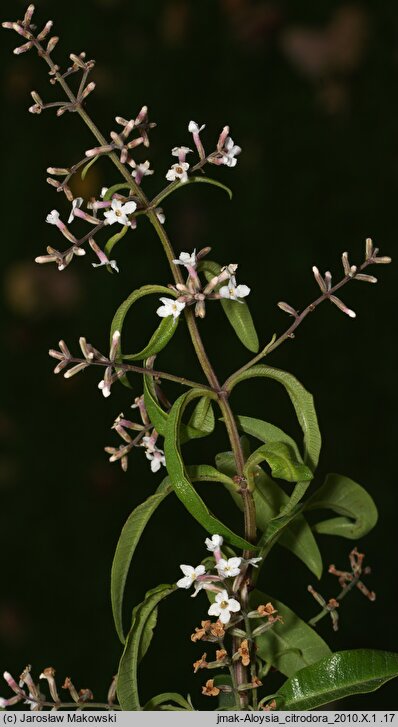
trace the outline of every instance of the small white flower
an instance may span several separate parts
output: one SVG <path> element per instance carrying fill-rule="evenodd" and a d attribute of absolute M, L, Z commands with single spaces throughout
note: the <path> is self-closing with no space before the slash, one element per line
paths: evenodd
<path fill-rule="evenodd" d="M 92 266 L 96 268 L 101 266 L 108 265 L 114 270 L 118 273 L 120 272 L 116 261 L 114 260 L 108 260 L 108 259 L 98 263 L 92 263 Z"/>
<path fill-rule="evenodd" d="M 235 145 L 231 137 L 227 137 L 225 141 L 224 147 L 222 153 L 223 153 L 222 162 L 225 165 L 229 167 L 234 167 L 237 163 L 237 159 L 235 158 L 241 151 L 241 147 Z"/>
<path fill-rule="evenodd" d="M 181 155 L 185 155 L 189 153 L 192 153 L 192 149 L 189 148 L 185 146 L 180 146 L 182 147 L 174 147 L 172 150 L 172 156 L 176 156 L 180 159 Z"/>
<path fill-rule="evenodd" d="M 159 307 L 156 312 L 161 317 L 166 317 L 172 315 L 176 321 L 181 312 L 185 307 L 185 303 L 180 301 L 164 297 L 161 297 L 160 300 L 164 305 Z"/>
<path fill-rule="evenodd" d="M 68 219 L 68 224 L 69 224 L 73 221 L 75 217 L 74 212 L 75 208 L 81 208 L 83 201 L 84 201 L 82 197 L 78 197 L 72 200 L 72 209 L 70 215 Z"/>
<path fill-rule="evenodd" d="M 195 249 L 192 254 L 185 252 L 180 253 L 178 261 L 177 259 L 173 260 L 173 262 L 177 265 L 188 266 L 195 267 L 197 262 L 196 255 L 196 249 Z"/>
<path fill-rule="evenodd" d="M 188 127 L 188 131 L 191 133 L 199 134 L 205 127 L 205 124 L 199 127 L 199 126 L 196 122 L 191 120 L 189 123 Z"/>
<path fill-rule="evenodd" d="M 101 188 L 100 197 L 103 199 L 105 196 L 108 190 L 108 188 L 107 187 L 103 187 Z"/>
<path fill-rule="evenodd" d="M 48 214 L 46 218 L 46 222 L 50 224 L 57 225 L 58 225 L 60 217 L 59 213 L 57 210 L 53 210 Z"/>
<path fill-rule="evenodd" d="M 110 396 L 111 392 L 111 390 L 109 386 L 107 385 L 106 384 L 104 380 L 101 380 L 98 385 L 98 387 L 102 392 L 103 396 L 106 398 Z"/>
<path fill-rule="evenodd" d="M 204 575 L 205 571 L 205 566 L 200 565 L 195 568 L 191 566 L 182 564 L 180 568 L 185 576 L 177 581 L 177 587 L 187 589 L 191 587 L 198 577 Z"/>
<path fill-rule="evenodd" d="M 220 297 L 233 300 L 240 302 L 239 299 L 247 296 L 250 292 L 250 288 L 245 285 L 237 285 L 236 287 L 236 282 L 234 278 L 231 278 L 226 286 L 222 286 L 219 291 Z"/>
<path fill-rule="evenodd" d="M 226 560 L 222 558 L 216 563 L 216 567 L 219 573 L 223 577 L 234 577 L 240 574 L 240 567 L 242 559 L 239 557 L 233 557 Z"/>
<path fill-rule="evenodd" d="M 166 466 L 165 456 L 163 451 L 154 446 L 152 449 L 146 449 L 145 455 L 151 463 L 151 470 L 154 474 L 160 469 L 162 465 Z"/>
<path fill-rule="evenodd" d="M 190 165 L 186 162 L 182 162 L 180 163 L 173 164 L 166 174 L 166 179 L 169 181 L 175 181 L 179 179 L 182 183 L 188 182 L 188 176 L 187 172 Z"/>
<path fill-rule="evenodd" d="M 245 560 L 245 563 L 252 566 L 257 568 L 258 566 L 257 564 L 263 559 L 259 557 L 256 558 L 253 558 Z"/>
<path fill-rule="evenodd" d="M 143 177 L 148 176 L 154 174 L 154 170 L 150 168 L 150 163 L 148 160 L 144 162 L 136 165 L 135 169 L 133 169 L 132 174 L 133 178 L 139 177 L 140 181 Z"/>
<path fill-rule="evenodd" d="M 111 209 L 105 212 L 104 215 L 107 220 L 108 226 L 117 222 L 125 226 L 130 226 L 130 221 L 127 215 L 131 214 L 136 210 L 137 206 L 134 201 L 130 201 L 124 204 L 118 199 L 113 199 L 111 203 Z"/>
<path fill-rule="evenodd" d="M 217 534 L 214 534 L 210 540 L 210 538 L 206 538 L 205 543 L 208 551 L 213 552 L 221 547 L 223 543 L 223 537 Z"/>
<path fill-rule="evenodd" d="M 210 607 L 207 614 L 217 616 L 222 624 L 228 624 L 231 618 L 231 613 L 240 611 L 240 604 L 235 598 L 229 598 L 227 591 L 223 590 L 222 592 L 216 594 L 214 603 Z"/>

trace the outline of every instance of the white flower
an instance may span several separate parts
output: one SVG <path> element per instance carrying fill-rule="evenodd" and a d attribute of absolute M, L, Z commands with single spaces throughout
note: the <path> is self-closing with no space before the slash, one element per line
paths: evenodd
<path fill-rule="evenodd" d="M 141 180 L 143 177 L 148 176 L 154 174 L 154 170 L 150 168 L 150 163 L 148 160 L 144 162 L 136 165 L 135 169 L 133 169 L 132 174 L 132 175 L 135 179 L 137 177 Z"/>
<path fill-rule="evenodd" d="M 104 215 L 107 220 L 107 224 L 111 225 L 117 222 L 125 226 L 129 226 L 131 224 L 129 219 L 127 215 L 132 214 L 136 210 L 137 206 L 134 201 L 130 201 L 124 204 L 120 200 L 116 199 L 112 199 L 111 205 L 111 209 L 105 212 Z"/>
<path fill-rule="evenodd" d="M 103 187 L 101 188 L 100 197 L 103 199 L 105 196 L 108 190 L 108 188 L 107 187 Z"/>
<path fill-rule="evenodd" d="M 239 575 L 240 571 L 240 567 L 242 559 L 239 557 L 233 557 L 226 560 L 222 558 L 216 563 L 216 567 L 219 573 L 223 577 L 233 577 Z"/>
<path fill-rule="evenodd" d="M 214 552 L 214 551 L 219 549 L 222 546 L 223 542 L 223 537 L 217 534 L 214 534 L 210 540 L 210 538 L 206 538 L 205 543 L 208 551 Z"/>
<path fill-rule="evenodd" d="M 190 165 L 186 162 L 182 162 L 180 163 L 173 164 L 166 174 L 166 179 L 169 181 L 175 181 L 179 179 L 182 183 L 188 182 L 188 176 L 187 171 Z"/>
<path fill-rule="evenodd" d="M 81 208 L 83 201 L 84 201 L 82 197 L 78 197 L 72 200 L 72 209 L 70 215 L 68 219 L 68 224 L 70 224 L 74 219 L 75 218 L 74 211 L 76 207 Z"/>
<path fill-rule="evenodd" d="M 205 571 L 205 566 L 200 565 L 195 568 L 191 566 L 182 564 L 180 568 L 185 576 L 177 581 L 177 587 L 187 589 L 191 587 L 198 577 L 204 575 Z"/>
<path fill-rule="evenodd" d="M 185 252 L 180 253 L 178 261 L 177 259 L 173 260 L 174 264 L 179 265 L 195 267 L 197 262 L 196 255 L 196 249 L 195 249 L 192 254 Z"/>
<path fill-rule="evenodd" d="M 172 150 L 172 156 L 176 156 L 180 159 L 183 154 L 184 158 L 188 153 L 192 153 L 191 149 L 185 146 L 180 146 L 182 147 L 174 147 Z"/>
<path fill-rule="evenodd" d="M 114 270 L 118 273 L 120 272 L 116 261 L 107 259 L 99 263 L 92 263 L 92 266 L 96 268 L 101 266 L 108 265 Z"/>
<path fill-rule="evenodd" d="M 110 396 L 111 392 L 110 386 L 105 383 L 105 380 L 101 380 L 98 385 L 98 388 L 101 390 L 104 397 L 107 398 Z"/>
<path fill-rule="evenodd" d="M 163 450 L 158 449 L 155 445 L 153 448 L 146 450 L 145 454 L 147 458 L 151 463 L 151 470 L 154 474 L 160 469 L 162 465 L 165 466 L 166 464 L 165 458 Z"/>
<path fill-rule="evenodd" d="M 166 317 L 172 315 L 174 318 L 176 320 L 185 306 L 185 303 L 180 301 L 164 297 L 161 297 L 160 300 L 164 305 L 159 307 L 156 312 L 161 317 Z"/>
<path fill-rule="evenodd" d="M 216 594 L 214 603 L 210 607 L 207 614 L 217 616 L 222 623 L 225 624 L 229 623 L 231 617 L 231 613 L 240 611 L 240 605 L 237 600 L 229 597 L 227 591 L 223 590 L 222 592 Z"/>
<path fill-rule="evenodd" d="M 199 134 L 205 127 L 205 124 L 199 127 L 199 126 L 196 122 L 191 120 L 189 123 L 188 127 L 188 131 L 191 133 Z"/>
<path fill-rule="evenodd" d="M 57 225 L 58 225 L 60 216 L 58 211 L 57 210 L 53 210 L 48 214 L 46 218 L 46 222 L 50 224 Z"/>
<path fill-rule="evenodd" d="M 245 560 L 245 563 L 252 566 L 257 568 L 258 567 L 257 563 L 258 563 L 263 559 L 259 557 L 255 558 L 253 558 Z"/>
<path fill-rule="evenodd" d="M 237 163 L 237 159 L 235 158 L 241 151 L 241 147 L 235 145 L 231 137 L 227 137 L 225 141 L 224 147 L 222 153 L 223 154 L 222 161 L 223 164 L 229 167 L 234 167 Z"/>
<path fill-rule="evenodd" d="M 250 292 L 250 288 L 245 285 L 240 285 L 236 286 L 236 282 L 234 278 L 231 278 L 226 286 L 222 286 L 219 291 L 220 296 L 227 299 L 236 300 L 240 303 L 239 299 L 247 296 Z"/>

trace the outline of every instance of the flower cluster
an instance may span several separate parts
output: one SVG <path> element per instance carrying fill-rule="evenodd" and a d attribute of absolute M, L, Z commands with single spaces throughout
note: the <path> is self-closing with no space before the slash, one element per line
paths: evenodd
<path fill-rule="evenodd" d="M 185 284 L 181 283 L 168 286 L 178 294 L 177 300 L 165 297 L 159 298 L 163 304 L 157 310 L 157 314 L 161 317 L 172 316 L 176 320 L 186 305 L 190 306 L 195 305 L 195 317 L 204 318 L 206 313 L 205 302 L 209 300 L 227 299 L 242 303 L 241 299 L 250 294 L 249 286 L 237 284 L 235 275 L 238 265 L 232 264 L 222 267 L 219 274 L 214 276 L 204 285 L 200 279 L 198 273 L 198 263 L 211 249 L 207 247 L 196 253 L 196 249 L 192 253 L 184 252 L 180 253 L 179 258 L 173 260 L 173 264 L 185 267 L 188 273 L 188 277 Z"/>
<path fill-rule="evenodd" d="M 139 447 L 144 448 L 146 457 L 150 462 L 151 472 L 156 473 L 161 467 L 166 465 L 165 457 L 163 450 L 157 447 L 156 444 L 159 434 L 154 428 L 149 419 L 144 402 L 144 397 L 141 396 L 136 398 L 132 408 L 138 408 L 142 420 L 142 424 L 133 422 L 125 418 L 123 412 L 117 417 L 112 427 L 119 435 L 122 439 L 124 443 L 117 448 L 113 447 L 105 447 L 105 451 L 111 455 L 109 461 L 112 462 L 120 461 L 123 471 L 127 471 L 128 465 L 128 456 L 131 450 L 135 447 Z M 133 438 L 131 437 L 128 430 L 133 430 L 139 433 Z"/>
<path fill-rule="evenodd" d="M 15 694 L 8 699 L 0 698 L 0 708 L 4 709 L 19 703 L 28 704 L 31 711 L 40 711 L 47 707 L 55 711 L 59 709 L 83 709 L 88 706 L 97 708 L 110 709 L 115 708 L 116 690 L 116 677 L 114 677 L 108 691 L 107 702 L 103 704 L 93 704 L 94 697 L 92 691 L 87 688 L 77 690 L 69 677 L 65 679 L 62 689 L 67 690 L 73 702 L 65 702 L 60 698 L 55 678 L 55 671 L 53 667 L 46 667 L 38 678 L 47 682 L 51 698 L 51 702 L 40 690 L 40 686 L 32 678 L 30 665 L 28 665 L 21 674 L 18 683 L 8 671 L 4 672 L 4 679 Z"/>
<path fill-rule="evenodd" d="M 254 610 L 249 610 L 240 596 L 249 566 L 257 567 L 262 558 L 223 557 L 222 551 L 223 537 L 215 533 L 211 538 L 207 538 L 205 542 L 207 549 L 214 557 L 214 567 L 209 569 L 202 564 L 195 567 L 183 564 L 180 567 L 184 576 L 176 582 L 177 587 L 184 589 L 195 588 L 194 597 L 202 588 L 213 595 L 213 600 L 208 609 L 208 615 L 216 617 L 217 621 L 203 620 L 191 636 L 192 642 L 205 641 L 219 644 L 214 660 L 207 660 L 207 651 L 193 665 L 195 673 L 201 669 L 230 668 L 235 662 L 240 661 L 243 667 L 251 666 L 251 681 L 244 684 L 244 689 L 256 689 L 262 685 L 255 672 L 255 637 L 268 630 L 282 620 L 271 603 L 261 604 Z M 217 696 L 221 691 L 230 692 L 232 688 L 227 684 L 214 686 L 214 680 L 209 679 L 203 687 L 201 692 L 207 696 Z M 229 631 L 233 639 L 231 654 L 227 649 L 224 640 Z M 262 621 L 257 628 L 250 629 L 248 625 L 254 619 Z M 240 625 L 244 622 L 244 630 Z"/>
<path fill-rule="evenodd" d="M 218 165 L 225 165 L 232 168 L 237 164 L 237 157 L 241 151 L 241 147 L 235 145 L 232 139 L 229 135 L 229 127 L 225 126 L 220 133 L 216 148 L 213 152 L 206 154 L 201 140 L 200 135 L 205 125 L 199 126 L 196 122 L 191 120 L 188 125 L 188 130 L 192 135 L 194 144 L 199 156 L 199 161 L 191 168 L 189 163 L 186 160 L 187 155 L 192 153 L 192 149 L 186 146 L 173 147 L 172 152 L 172 156 L 178 157 L 178 162 L 172 164 L 166 175 L 166 179 L 171 182 L 175 182 L 186 183 L 189 179 L 189 173 L 200 169 L 207 163 Z"/>

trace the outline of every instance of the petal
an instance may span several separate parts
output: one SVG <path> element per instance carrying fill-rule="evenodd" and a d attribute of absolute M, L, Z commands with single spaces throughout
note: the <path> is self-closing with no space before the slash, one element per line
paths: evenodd
<path fill-rule="evenodd" d="M 231 298 L 230 290 L 228 286 L 222 286 L 219 291 L 220 296 L 223 298 L 227 298 L 227 299 Z"/>
<path fill-rule="evenodd" d="M 195 569 L 191 566 L 189 565 L 181 564 L 180 567 L 185 576 L 189 576 L 190 577 L 195 573 Z"/>
<path fill-rule="evenodd" d="M 155 473 L 160 469 L 161 465 L 160 461 L 158 459 L 154 458 L 153 458 L 151 462 L 151 470 L 154 474 Z"/>
<path fill-rule="evenodd" d="M 191 584 L 191 580 L 189 578 L 186 577 L 179 579 L 176 584 L 178 586 L 176 587 L 188 589 L 189 588 Z"/>
<path fill-rule="evenodd" d="M 200 576 L 204 574 L 206 570 L 206 569 L 204 565 L 200 565 L 196 567 L 194 571 L 196 576 Z"/>
<path fill-rule="evenodd" d="M 127 215 L 131 214 L 136 210 L 137 206 L 135 202 L 134 201 L 130 201 L 126 203 L 125 203 L 121 209 L 122 212 Z"/>
<path fill-rule="evenodd" d="M 229 599 L 228 600 L 228 609 L 233 612 L 237 612 L 240 611 L 241 608 L 240 603 L 235 599 L 231 598 Z"/>
<path fill-rule="evenodd" d="M 229 623 L 230 619 L 231 618 L 230 613 L 227 609 L 222 609 L 219 615 L 219 616 L 221 623 L 225 624 Z"/>
<path fill-rule="evenodd" d="M 170 311 L 169 307 L 164 305 L 159 307 L 156 312 L 158 316 L 163 317 L 167 317 L 171 315 L 171 311 Z"/>
<path fill-rule="evenodd" d="M 236 296 L 239 297 L 245 297 L 250 294 L 250 289 L 248 286 L 244 285 L 238 285 L 235 290 L 236 290 Z"/>
<path fill-rule="evenodd" d="M 218 604 L 216 603 L 214 603 L 209 607 L 208 612 L 209 615 L 213 615 L 219 617 L 221 612 L 221 610 Z"/>
<path fill-rule="evenodd" d="M 239 569 L 242 559 L 239 557 L 233 557 L 228 560 L 228 563 L 231 568 L 237 568 Z"/>

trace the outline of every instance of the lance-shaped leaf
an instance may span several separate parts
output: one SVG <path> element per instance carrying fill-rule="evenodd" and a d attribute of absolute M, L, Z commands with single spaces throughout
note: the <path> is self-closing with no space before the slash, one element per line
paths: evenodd
<path fill-rule="evenodd" d="M 275 623 L 273 627 L 259 635 L 255 640 L 258 654 L 265 662 L 269 663 L 288 677 L 294 675 L 299 670 L 317 662 L 324 657 L 330 656 L 331 652 L 328 646 L 314 629 L 301 619 L 287 606 L 273 597 L 255 589 L 250 596 L 250 606 L 253 610 L 259 605 L 271 602 L 283 619 L 283 623 L 279 622 Z"/>
<path fill-rule="evenodd" d="M 221 299 L 221 305 L 229 321 L 243 345 L 251 351 L 257 353 L 259 349 L 259 343 L 258 338 L 249 308 L 245 301 L 236 301 L 225 299 Z M 203 260 L 198 264 L 198 269 L 203 271 L 208 281 L 220 274 L 221 266 L 217 263 L 207 260 Z M 220 285 L 214 289 L 218 292 Z"/>
<path fill-rule="evenodd" d="M 214 416 L 208 396 L 201 398 L 195 409 L 188 425 L 181 423 L 181 443 L 194 439 L 207 436 L 214 428 Z M 144 401 L 151 422 L 159 434 L 165 435 L 168 418 L 168 415 L 159 404 L 156 394 L 155 383 L 152 376 L 144 376 Z M 193 420 L 198 426 L 197 428 L 192 425 Z M 202 424 L 202 428 L 198 427 Z"/>
<path fill-rule="evenodd" d="M 289 482 L 308 481 L 312 479 L 313 475 L 310 469 L 303 463 L 296 459 L 294 452 L 288 445 L 282 442 L 271 442 L 261 446 L 254 452 L 250 456 L 245 465 L 244 472 L 249 477 L 253 468 L 265 461 L 269 464 L 273 476 L 279 479 L 285 480 Z"/>
<path fill-rule="evenodd" d="M 367 534 L 376 524 L 378 517 L 377 509 L 373 500 L 363 487 L 347 477 L 333 473 L 328 474 L 324 483 L 306 503 L 305 510 L 322 509 L 328 509 L 337 513 L 340 517 L 324 520 L 315 524 L 312 529 L 318 533 L 332 535 L 336 535 L 355 540 Z"/>
<path fill-rule="evenodd" d="M 294 453 L 295 457 L 298 461 L 302 461 L 301 455 L 294 439 L 278 427 L 268 422 L 258 419 L 250 417 L 237 415 L 235 418 L 239 429 L 244 432 L 266 443 L 271 442 L 282 442 L 288 445 Z"/>
<path fill-rule="evenodd" d="M 142 360 L 159 352 L 165 347 L 177 329 L 178 321 L 175 321 L 173 316 L 166 316 L 161 322 L 148 343 L 142 350 L 134 354 L 123 354 L 120 350 L 120 357 L 126 360 Z M 156 294 L 166 294 L 176 297 L 177 293 L 163 286 L 157 285 L 146 285 L 132 292 L 124 302 L 120 305 L 115 314 L 111 325 L 110 338 L 111 342 L 113 334 L 117 330 L 122 334 L 123 325 L 127 314 L 136 301 L 145 296 Z"/>
<path fill-rule="evenodd" d="M 132 189 L 131 188 L 128 184 L 124 183 L 119 183 L 114 185 L 107 189 L 107 190 L 103 197 L 104 201 L 110 201 L 115 193 L 120 191 L 124 189 L 129 191 Z"/>
<path fill-rule="evenodd" d="M 190 176 L 186 182 L 182 184 L 179 180 L 170 184 L 152 200 L 151 207 L 157 207 L 165 199 L 176 191 L 187 187 L 191 184 L 198 183 L 213 185 L 221 189 L 227 193 L 230 199 L 232 199 L 232 193 L 231 189 L 217 180 L 203 176 Z"/>
<path fill-rule="evenodd" d="M 129 228 L 126 224 L 121 230 L 108 239 L 104 249 L 105 255 L 109 258 L 112 251 L 115 245 L 124 237 L 127 232 Z"/>
<path fill-rule="evenodd" d="M 159 486 L 156 492 L 135 508 L 128 518 L 121 532 L 116 549 L 111 570 L 111 596 L 112 608 L 116 631 L 122 643 L 125 641 L 122 620 L 122 613 L 123 599 L 126 581 L 134 553 L 143 532 L 152 515 L 159 505 L 173 489 L 167 476 Z"/>
<path fill-rule="evenodd" d="M 231 391 L 237 383 L 256 377 L 263 377 L 272 379 L 282 384 L 285 388 L 291 400 L 304 435 L 304 447 L 303 460 L 314 473 L 318 463 L 321 446 L 321 437 L 312 396 L 293 375 L 281 370 L 263 365 L 257 365 L 231 376 L 227 383 L 227 390 Z M 309 484 L 309 479 L 297 483 L 290 498 L 289 502 L 285 509 L 286 513 L 295 507 L 305 494 Z"/>
<path fill-rule="evenodd" d="M 289 550 L 304 563 L 318 579 L 322 574 L 322 558 L 317 544 L 310 527 L 304 517 L 300 513 L 283 531 L 279 532 L 279 536 L 275 542 Z M 256 524 L 261 533 L 266 532 L 272 519 L 277 517 L 290 498 L 282 489 L 261 467 L 257 466 L 253 471 L 255 488 L 253 494 L 256 510 Z M 231 452 L 226 452 L 216 456 L 217 468 L 229 476 L 230 480 L 224 483 L 238 507 L 243 511 L 242 498 L 231 479 L 236 475 L 236 470 L 233 456 Z"/>
<path fill-rule="evenodd" d="M 232 531 L 210 512 L 206 505 L 193 486 L 186 472 L 180 451 L 181 421 L 186 406 L 194 399 L 204 396 L 210 396 L 208 391 L 201 389 L 191 389 L 176 400 L 169 414 L 166 430 L 164 450 L 165 450 L 166 464 L 172 485 L 177 495 L 188 511 L 211 535 L 217 533 L 223 536 L 230 544 L 243 549 L 253 549 L 252 545 Z M 217 397 L 211 394 L 212 399 Z"/>
<path fill-rule="evenodd" d="M 151 618 L 153 611 L 157 609 L 159 603 L 176 590 L 176 586 L 166 585 L 161 585 L 146 594 L 145 600 L 134 609 L 134 616 L 131 628 L 127 637 L 123 654 L 120 661 L 117 678 L 117 694 L 120 705 L 123 711 L 137 711 L 141 709 L 138 688 L 137 673 L 141 648 L 141 642 L 144 637 L 145 631 L 148 628 L 152 630 L 153 624 Z"/>
<path fill-rule="evenodd" d="M 154 711 L 158 710 L 163 711 L 165 710 L 170 711 L 193 711 L 193 708 L 190 702 L 181 695 L 173 692 L 167 692 L 158 695 L 152 698 L 144 705 L 143 710 L 146 711 Z M 176 706 L 169 703 L 174 702 Z"/>
<path fill-rule="evenodd" d="M 92 158 L 84 167 L 81 173 L 81 178 L 83 182 L 90 168 L 96 163 L 99 158 L 99 155 L 97 155 Z"/>
<path fill-rule="evenodd" d="M 310 710 L 354 694 L 361 694 L 375 691 L 388 681 L 398 676 L 398 654 L 377 650 L 360 649 L 337 652 L 301 670 L 294 676 L 286 681 L 275 695 L 277 709 L 289 711 Z"/>

